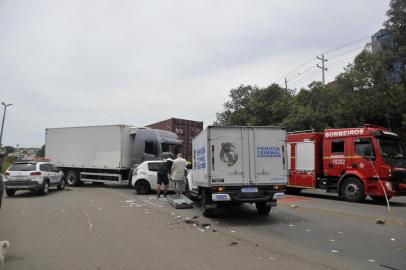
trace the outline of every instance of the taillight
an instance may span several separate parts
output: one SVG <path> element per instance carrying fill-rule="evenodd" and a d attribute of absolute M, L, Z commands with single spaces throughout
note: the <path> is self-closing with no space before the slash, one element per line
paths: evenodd
<path fill-rule="evenodd" d="M 9 176 L 11 174 L 9 172 L 5 172 L 4 174 L 5 176 Z"/>
<path fill-rule="evenodd" d="M 39 171 L 33 171 L 35 172 L 31 172 L 30 175 L 33 176 L 37 176 L 41 175 L 41 172 Z"/>

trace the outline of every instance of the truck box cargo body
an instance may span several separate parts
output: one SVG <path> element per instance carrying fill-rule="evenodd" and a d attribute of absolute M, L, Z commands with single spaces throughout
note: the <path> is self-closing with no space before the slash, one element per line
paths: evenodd
<path fill-rule="evenodd" d="M 258 210 L 262 213 L 269 212 L 270 206 L 276 204 L 276 198 L 283 196 L 283 189 L 287 182 L 286 131 L 280 128 L 266 127 L 226 127 L 210 126 L 193 139 L 193 166 L 189 178 L 189 185 L 191 192 L 199 194 L 202 199 L 202 208 L 203 214 L 207 214 L 206 208 L 217 207 L 218 202 L 236 202 L 240 203 L 247 202 L 256 202 Z M 268 211 L 264 211 L 265 206 Z"/>
<path fill-rule="evenodd" d="M 130 127 L 122 125 L 116 125 L 112 126 L 101 126 L 87 127 L 65 128 L 55 128 L 46 130 L 46 157 L 54 161 L 57 166 L 62 167 L 68 167 L 104 169 L 110 169 L 114 170 L 127 169 L 132 166 L 132 143 L 130 135 Z"/>
<path fill-rule="evenodd" d="M 158 130 L 147 128 L 138 128 L 125 125 L 110 125 L 108 126 L 94 126 L 59 128 L 52 128 L 46 129 L 46 157 L 52 160 L 58 167 L 64 171 L 65 177 L 68 185 L 79 185 L 82 181 L 101 182 L 120 182 L 128 180 L 133 169 L 139 164 L 147 160 L 157 160 L 169 157 L 173 158 L 182 143 L 176 134 L 168 131 Z"/>
<path fill-rule="evenodd" d="M 399 137 L 385 128 L 368 125 L 359 128 L 327 129 L 322 132 L 306 132 L 289 134 L 288 139 L 289 179 L 288 190 L 299 191 L 305 188 L 324 189 L 330 192 L 336 192 L 346 200 L 358 202 L 364 200 L 367 195 L 377 201 L 383 201 L 393 196 L 406 194 L 406 158 L 400 144 Z"/>

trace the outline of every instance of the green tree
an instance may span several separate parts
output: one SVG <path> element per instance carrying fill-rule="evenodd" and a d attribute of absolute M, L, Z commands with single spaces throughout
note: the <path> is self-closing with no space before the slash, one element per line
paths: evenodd
<path fill-rule="evenodd" d="M 45 145 L 43 145 L 37 153 L 37 157 L 45 157 Z"/>

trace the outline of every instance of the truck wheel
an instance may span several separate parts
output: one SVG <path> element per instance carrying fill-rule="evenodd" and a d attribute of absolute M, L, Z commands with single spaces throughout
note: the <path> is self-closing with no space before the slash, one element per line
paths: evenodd
<path fill-rule="evenodd" d="M 271 209 L 271 206 L 267 206 L 266 203 L 267 202 L 256 202 L 255 204 L 258 212 L 260 216 L 261 215 L 268 215 Z"/>
<path fill-rule="evenodd" d="M 386 203 L 386 197 L 384 196 L 369 196 L 377 203 L 382 204 Z M 391 198 L 391 196 L 388 196 L 388 200 L 392 199 Z"/>
<path fill-rule="evenodd" d="M 213 214 L 213 209 L 207 209 L 206 206 L 209 201 L 209 195 L 206 189 L 202 189 L 201 198 L 201 207 L 202 215 L 206 217 L 211 217 Z"/>
<path fill-rule="evenodd" d="M 365 194 L 363 185 L 357 178 L 353 177 L 350 177 L 343 181 L 345 182 L 341 185 L 341 190 L 340 194 L 341 194 L 345 201 L 356 202 L 360 202 L 364 201 L 365 197 Z"/>
<path fill-rule="evenodd" d="M 64 178 L 61 178 L 60 182 L 57 186 L 57 189 L 60 190 L 64 190 L 65 188 L 65 182 Z"/>
<path fill-rule="evenodd" d="M 49 184 L 48 180 L 45 180 L 40 190 L 40 193 L 43 195 L 47 195 L 49 192 Z"/>
<path fill-rule="evenodd" d="M 76 173 L 76 172 L 72 170 L 68 172 L 66 176 L 67 184 L 70 186 L 78 186 L 82 184 L 82 182 L 80 181 L 78 173 Z"/>
<path fill-rule="evenodd" d="M 11 197 L 15 195 L 16 190 L 8 189 L 6 189 L 6 192 L 7 196 Z"/>
<path fill-rule="evenodd" d="M 137 194 L 142 195 L 143 195 L 147 194 L 151 192 L 151 188 L 149 182 L 148 182 L 145 180 L 139 180 L 135 183 L 135 187 Z"/>

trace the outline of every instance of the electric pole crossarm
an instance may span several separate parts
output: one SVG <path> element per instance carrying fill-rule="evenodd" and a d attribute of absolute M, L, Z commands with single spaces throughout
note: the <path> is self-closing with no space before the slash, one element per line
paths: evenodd
<path fill-rule="evenodd" d="M 329 62 L 328 61 L 324 56 L 324 52 L 321 57 L 317 56 L 317 59 L 320 60 L 321 60 L 321 67 L 318 63 L 317 66 L 317 67 L 321 69 L 322 71 L 322 84 L 325 85 L 325 71 L 329 70 L 325 67 L 325 62 Z"/>

